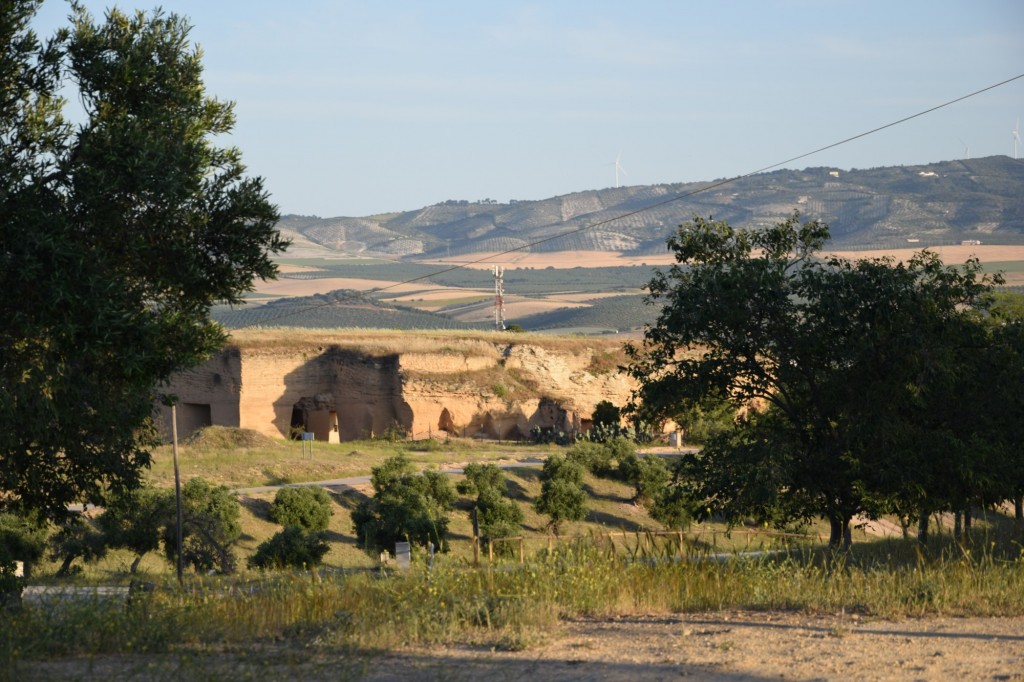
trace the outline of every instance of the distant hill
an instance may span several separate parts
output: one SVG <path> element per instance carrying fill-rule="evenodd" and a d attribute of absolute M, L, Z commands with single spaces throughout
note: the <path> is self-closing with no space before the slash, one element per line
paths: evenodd
<path fill-rule="evenodd" d="M 344 254 L 413 260 L 511 249 L 652 206 L 650 210 L 528 248 L 532 252 L 597 250 L 636 255 L 664 254 L 666 237 L 693 214 L 724 219 L 737 226 L 752 227 L 773 223 L 797 210 L 806 218 L 821 218 L 831 225 L 834 246 L 845 248 L 892 248 L 906 245 L 908 240 L 921 247 L 975 239 L 987 243 L 1024 244 L 1024 161 L 998 156 L 925 165 L 846 170 L 825 167 L 777 171 L 753 176 L 691 197 L 658 206 L 671 198 L 700 189 L 711 182 L 624 187 L 575 193 L 543 200 L 504 203 L 451 200 L 414 211 L 357 218 L 326 218 L 285 215 L 279 225 L 284 231 Z"/>

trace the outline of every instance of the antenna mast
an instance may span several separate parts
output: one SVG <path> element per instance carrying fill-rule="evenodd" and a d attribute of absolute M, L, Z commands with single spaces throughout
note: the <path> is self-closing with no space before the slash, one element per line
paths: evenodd
<path fill-rule="evenodd" d="M 496 331 L 502 331 L 506 330 L 505 323 L 504 294 L 503 287 L 503 275 L 504 267 L 495 265 L 492 270 L 495 282 L 495 307 L 494 311 L 495 327 Z"/>

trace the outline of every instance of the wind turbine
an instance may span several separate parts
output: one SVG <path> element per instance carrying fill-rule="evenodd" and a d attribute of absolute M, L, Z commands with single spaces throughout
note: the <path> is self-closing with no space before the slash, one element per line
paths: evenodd
<path fill-rule="evenodd" d="M 615 188 L 619 188 L 620 184 L 620 172 L 624 175 L 629 175 L 622 166 L 620 162 L 621 156 L 621 150 L 617 156 L 613 164 L 609 165 L 614 165 L 615 175 Z"/>
<path fill-rule="evenodd" d="M 966 158 L 966 160 L 970 160 L 970 150 L 969 145 L 966 144 L 962 139 L 958 138 L 960 142 L 964 145 L 964 151 Z"/>
<path fill-rule="evenodd" d="M 1018 148 L 1021 142 L 1020 131 L 1020 122 L 1018 117 L 1015 128 L 1012 132 L 1013 145 L 1014 149 L 1014 159 L 1018 159 Z"/>

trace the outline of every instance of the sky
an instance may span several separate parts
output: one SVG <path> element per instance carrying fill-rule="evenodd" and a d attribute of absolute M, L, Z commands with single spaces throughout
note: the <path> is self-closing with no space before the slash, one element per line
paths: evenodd
<path fill-rule="evenodd" d="M 614 186 L 616 158 L 622 186 L 703 181 L 749 173 L 910 115 L 1024 73 L 1024 3 L 1019 0 L 739 0 L 720 2 L 669 0 L 427 1 L 267 0 L 129 0 L 115 5 L 123 10 L 161 8 L 188 17 L 204 56 L 207 93 L 236 103 L 237 127 L 217 142 L 239 147 L 250 174 L 262 176 L 280 212 L 326 217 L 361 216 L 416 209 L 447 200 L 530 200 Z M 945 109 L 782 167 L 873 168 L 1013 153 L 1013 130 L 1024 117 L 1024 78 Z M 45 0 L 33 26 L 42 36 L 67 23 L 67 1 Z M 82 4 L 100 18 L 113 2 L 82 0 Z"/>

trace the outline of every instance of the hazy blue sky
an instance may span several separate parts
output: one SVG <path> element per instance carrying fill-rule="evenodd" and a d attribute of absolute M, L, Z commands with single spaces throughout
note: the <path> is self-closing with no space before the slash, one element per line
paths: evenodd
<path fill-rule="evenodd" d="M 575 0 L 539 2 L 488 1 L 199 0 L 130 0 L 121 9 L 161 7 L 191 17 L 194 40 L 204 48 L 208 92 L 237 102 L 238 126 L 228 142 L 239 146 L 252 174 L 262 175 L 283 213 L 356 216 L 421 207 L 448 199 L 538 199 L 614 185 L 614 160 L 621 152 L 622 185 L 706 180 L 749 172 L 913 113 L 1024 72 L 1024 3 L 1019 0 L 916 0 L 688 2 Z M 1013 153 L 1011 130 L 1024 114 L 1024 79 L 953 107 L 792 165 L 861 168 L 954 159 Z M 62 0 L 46 0 L 35 25 L 42 34 L 65 21 L 69 6 Z M 110 2 L 86 0 L 82 3 L 100 16 Z"/>

